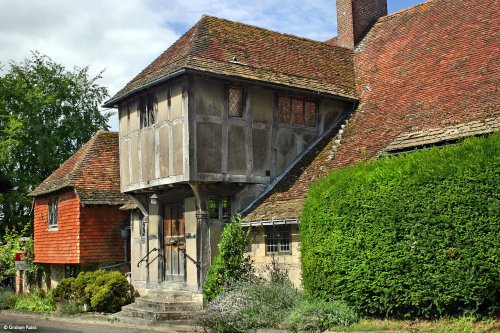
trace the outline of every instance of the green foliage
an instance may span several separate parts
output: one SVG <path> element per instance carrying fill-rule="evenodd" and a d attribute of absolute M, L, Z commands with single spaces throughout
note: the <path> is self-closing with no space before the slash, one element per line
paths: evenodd
<path fill-rule="evenodd" d="M 36 276 L 39 266 L 33 263 L 34 253 L 34 243 L 32 239 L 27 237 L 29 226 L 25 226 L 21 232 L 19 232 L 13 228 L 12 229 L 6 228 L 3 236 L 2 237 L 3 246 L 0 246 L 0 281 L 1 281 L 8 277 L 16 275 L 15 262 L 15 257 L 17 252 L 22 252 L 26 254 L 24 260 L 29 264 L 28 275 L 28 279 L 30 279 L 34 276 Z M 21 240 L 25 236 L 26 241 Z"/>
<path fill-rule="evenodd" d="M 88 140 L 98 129 L 107 129 L 108 114 L 102 114 L 99 110 L 99 105 L 108 95 L 107 89 L 98 85 L 97 81 L 101 78 L 100 74 L 94 77 L 89 76 L 88 68 L 74 68 L 71 72 L 49 58 L 34 51 L 31 57 L 19 63 L 11 63 L 5 74 L 0 76 L 0 170 L 6 174 L 19 189 L 15 192 L 0 194 L 0 230 L 14 227 L 18 230 L 28 223 L 31 212 L 32 200 L 26 195 L 46 178 Z"/>
<path fill-rule="evenodd" d="M 198 323 L 213 332 L 243 332 L 254 329 L 263 328 L 279 327 L 289 315 L 290 311 L 300 302 L 302 296 L 298 291 L 294 289 L 290 283 L 281 284 L 261 280 L 253 279 L 241 280 L 224 289 L 202 312 L 198 318 Z"/>
<path fill-rule="evenodd" d="M 208 271 L 207 278 L 203 287 L 203 293 L 205 300 L 213 300 L 216 296 L 222 292 L 224 285 L 229 284 L 240 279 L 247 277 L 252 271 L 250 259 L 244 255 L 245 249 L 249 242 L 249 232 L 245 232 L 241 226 L 241 219 L 239 215 L 236 215 L 231 218 L 231 222 L 224 228 L 219 245 L 219 254 L 215 259 L 212 265 Z"/>
<path fill-rule="evenodd" d="M 58 301 L 63 302 L 69 300 L 69 303 L 63 304 L 61 308 L 65 306 L 70 308 L 63 310 L 72 311 L 75 306 L 69 304 L 72 302 L 79 306 L 86 303 L 91 311 L 110 312 L 115 312 L 119 311 L 121 307 L 130 301 L 128 297 L 130 286 L 126 278 L 119 272 L 113 272 L 107 273 L 101 269 L 93 272 L 82 272 L 75 278 L 67 278 L 62 280 L 54 290 L 54 296 Z"/>
<path fill-rule="evenodd" d="M 64 304 L 59 307 L 59 312 L 64 315 L 73 315 L 77 314 L 82 313 L 84 309 L 81 303 L 72 300 Z"/>
<path fill-rule="evenodd" d="M 500 155 L 500 132 L 485 138 L 472 138 L 456 145 L 416 152 L 397 157 L 374 160 L 333 172 L 310 188 L 301 220 L 302 259 L 304 288 L 308 293 L 326 300 L 335 297 L 348 303 L 365 316 L 423 318 L 471 313 L 484 314 L 498 313 L 500 308 Z"/>
<path fill-rule="evenodd" d="M 55 302 L 52 293 L 45 294 L 44 290 L 37 290 L 28 294 L 17 297 L 15 305 L 15 310 L 24 310 L 34 312 L 49 312 L 55 310 Z"/>
<path fill-rule="evenodd" d="M 284 326 L 291 332 L 323 332 L 335 326 L 348 326 L 358 322 L 358 317 L 355 311 L 344 303 L 333 301 L 329 302 L 320 300 L 304 300 L 293 309 Z"/>
<path fill-rule="evenodd" d="M 17 297 L 14 290 L 6 288 L 0 288 L 0 310 L 10 309 L 13 308 L 16 302 Z"/>
<path fill-rule="evenodd" d="M 53 296 L 54 296 L 56 300 L 68 300 L 74 297 L 73 287 L 76 279 L 72 277 L 68 278 L 66 278 L 61 280 L 53 290 Z"/>
<path fill-rule="evenodd" d="M 103 312 L 116 312 L 120 311 L 121 307 L 126 304 L 128 300 L 127 296 L 130 286 L 124 275 L 119 272 L 112 272 L 98 277 L 92 286 L 86 288 L 86 294 L 90 296 L 90 300 L 91 310 Z"/>

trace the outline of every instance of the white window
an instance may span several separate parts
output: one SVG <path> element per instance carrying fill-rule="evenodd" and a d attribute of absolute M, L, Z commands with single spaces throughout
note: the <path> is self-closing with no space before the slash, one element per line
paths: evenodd
<path fill-rule="evenodd" d="M 265 233 L 266 231 L 266 254 L 291 254 L 290 237 L 290 225 L 280 225 L 278 226 L 266 226 Z"/>

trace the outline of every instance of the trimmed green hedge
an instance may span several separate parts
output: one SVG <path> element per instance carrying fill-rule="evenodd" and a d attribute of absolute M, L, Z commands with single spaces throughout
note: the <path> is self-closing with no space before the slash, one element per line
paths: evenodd
<path fill-rule="evenodd" d="M 485 138 L 470 138 L 459 144 L 416 152 L 397 157 L 377 159 L 335 171 L 310 188 L 301 221 L 303 279 L 305 290 L 312 295 L 325 299 L 342 299 L 365 316 L 384 317 L 414 317 L 431 318 L 446 315 L 457 315 L 471 312 L 488 315 L 500 313 L 500 132 Z"/>

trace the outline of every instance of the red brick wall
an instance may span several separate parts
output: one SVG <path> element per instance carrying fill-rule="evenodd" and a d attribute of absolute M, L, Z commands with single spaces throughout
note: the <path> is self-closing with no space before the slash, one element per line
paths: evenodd
<path fill-rule="evenodd" d="M 387 15 L 387 0 L 337 0 L 337 15 L 338 37 L 338 45 L 343 47 L 352 48 L 361 40 L 368 30 L 378 18 Z"/>
<path fill-rule="evenodd" d="M 75 264 L 79 262 L 79 251 L 78 247 L 79 233 L 79 223 L 80 207 L 79 202 L 73 190 L 66 191 L 53 194 L 55 195 L 44 197 L 38 197 L 35 199 L 34 220 L 34 240 L 35 262 L 41 263 Z M 57 230 L 48 230 L 48 200 L 56 197 L 58 198 L 58 226 Z"/>
<path fill-rule="evenodd" d="M 124 261 L 123 250 L 123 240 L 120 233 L 121 229 L 129 224 L 129 211 L 120 211 L 118 206 L 92 205 L 81 207 L 81 233 L 80 235 L 81 243 L 80 247 L 81 251 L 81 263 L 110 263 Z"/>

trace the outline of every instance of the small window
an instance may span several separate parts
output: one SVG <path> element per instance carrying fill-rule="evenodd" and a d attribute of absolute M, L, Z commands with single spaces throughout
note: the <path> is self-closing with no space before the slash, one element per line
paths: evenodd
<path fill-rule="evenodd" d="M 146 234 L 146 226 L 144 216 L 140 211 L 139 213 L 139 234 L 141 238 L 144 238 Z"/>
<path fill-rule="evenodd" d="M 80 272 L 80 266 L 78 265 L 65 265 L 65 278 L 67 278 L 71 277 L 76 278 Z"/>
<path fill-rule="evenodd" d="M 130 118 L 131 110 L 129 104 L 127 107 L 127 131 L 130 131 Z"/>
<path fill-rule="evenodd" d="M 267 226 L 265 230 L 266 232 L 266 254 L 274 254 L 278 253 L 283 254 L 291 254 L 290 237 L 290 225 L 281 225 L 279 226 Z"/>
<path fill-rule="evenodd" d="M 290 97 L 281 96 L 280 95 L 278 104 L 279 112 L 279 120 L 280 124 L 288 124 L 288 126 L 291 122 Z"/>
<path fill-rule="evenodd" d="M 139 97 L 139 108 L 140 116 L 141 128 L 145 128 L 153 125 L 157 122 L 158 108 L 158 103 L 157 99 L 156 94 L 147 94 L 149 95 Z"/>
<path fill-rule="evenodd" d="M 312 101 L 307 101 L 300 97 L 278 96 L 278 103 L 279 123 L 283 125 L 290 125 L 298 127 L 316 127 L 317 117 L 317 103 Z"/>
<path fill-rule="evenodd" d="M 208 211 L 209 215 L 209 219 L 222 219 L 229 220 L 231 216 L 231 211 L 230 198 L 225 197 L 227 198 L 211 199 L 209 200 Z"/>
<path fill-rule="evenodd" d="M 48 227 L 51 228 L 57 228 L 58 226 L 58 202 L 57 198 L 51 198 L 53 199 L 49 199 L 48 206 Z"/>
<path fill-rule="evenodd" d="M 241 88 L 236 88 L 232 87 L 228 89 L 228 100 L 229 116 L 241 118 L 243 115 L 243 89 Z"/>
<path fill-rule="evenodd" d="M 305 103 L 305 122 L 306 126 L 311 127 L 316 127 L 317 119 L 317 105 L 315 102 L 307 101 Z"/>

